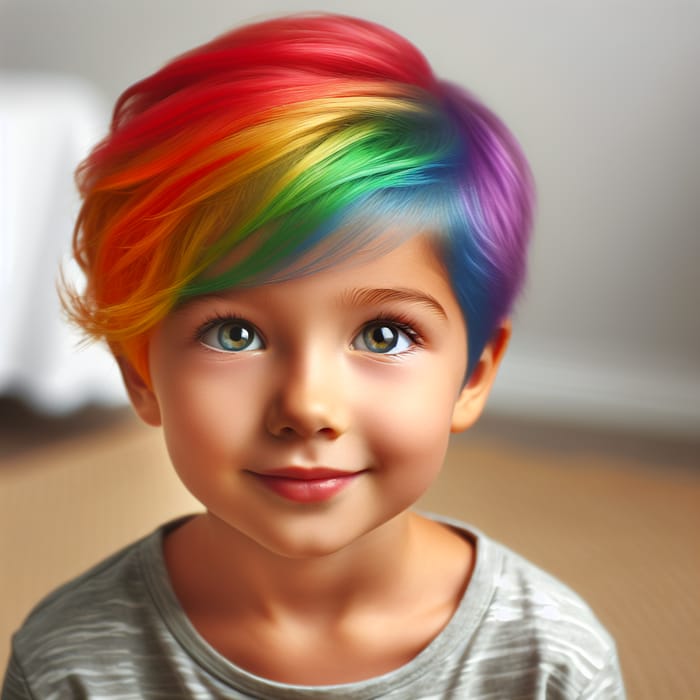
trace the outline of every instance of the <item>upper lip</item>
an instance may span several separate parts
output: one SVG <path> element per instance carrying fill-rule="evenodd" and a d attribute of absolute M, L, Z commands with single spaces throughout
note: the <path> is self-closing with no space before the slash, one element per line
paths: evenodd
<path fill-rule="evenodd" d="M 325 479 L 345 477 L 353 475 L 356 472 L 335 469 L 324 467 L 287 467 L 256 473 L 260 476 L 278 477 L 303 480 Z"/>

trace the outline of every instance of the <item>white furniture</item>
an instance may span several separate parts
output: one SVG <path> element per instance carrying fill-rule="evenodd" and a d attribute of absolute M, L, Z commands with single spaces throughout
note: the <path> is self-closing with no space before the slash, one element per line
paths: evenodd
<path fill-rule="evenodd" d="M 19 396 L 40 410 L 52 413 L 66 412 L 89 403 L 118 404 L 127 401 L 113 360 L 104 349 L 96 345 L 79 347 L 81 335 L 63 320 L 56 290 L 59 268 L 62 263 L 69 278 L 79 281 L 78 267 L 68 262 L 73 225 L 79 204 L 73 178 L 75 167 L 107 129 L 108 113 L 101 101 L 87 85 L 70 78 L 0 72 L 0 395 Z"/>

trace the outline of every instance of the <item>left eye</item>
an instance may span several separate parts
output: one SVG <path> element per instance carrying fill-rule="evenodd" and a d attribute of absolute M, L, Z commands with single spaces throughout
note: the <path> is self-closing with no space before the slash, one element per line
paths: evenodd
<path fill-rule="evenodd" d="M 353 349 L 379 354 L 398 354 L 411 348 L 415 343 L 408 332 L 402 329 L 395 324 L 386 322 L 373 322 L 365 326 L 355 338 L 352 345 Z"/>
<path fill-rule="evenodd" d="M 218 322 L 206 328 L 200 336 L 200 340 L 203 344 L 216 350 L 235 353 L 262 349 L 264 345 L 260 334 L 253 325 L 245 321 L 233 320 Z"/>

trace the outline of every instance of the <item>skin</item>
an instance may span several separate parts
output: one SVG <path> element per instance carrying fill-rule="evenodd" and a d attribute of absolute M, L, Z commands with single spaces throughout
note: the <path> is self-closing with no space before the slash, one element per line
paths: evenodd
<path fill-rule="evenodd" d="M 450 434 L 470 428 L 483 409 L 511 330 L 506 322 L 495 335 L 465 386 L 467 335 L 461 312 L 442 268 L 425 237 L 415 236 L 379 258 L 336 267 L 298 279 L 197 298 L 171 314 L 155 329 L 150 344 L 151 389 L 124 360 L 120 364 L 133 405 L 145 423 L 162 427 L 171 460 L 181 480 L 207 509 L 170 534 L 165 543 L 166 562 L 176 594 L 199 633 L 224 656 L 252 672 L 278 681 L 301 684 L 337 684 L 380 675 L 406 663 L 431 641 L 448 622 L 466 588 L 473 565 L 473 543 L 409 510 L 440 473 Z M 308 468 L 323 466 L 354 475 L 342 489 L 323 501 L 298 503 L 270 489 L 262 475 L 286 467 Z M 232 352 L 229 339 L 243 337 Z"/>

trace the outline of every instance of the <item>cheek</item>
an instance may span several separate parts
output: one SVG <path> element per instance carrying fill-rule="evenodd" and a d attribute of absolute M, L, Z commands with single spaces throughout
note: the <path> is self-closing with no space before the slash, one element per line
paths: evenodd
<path fill-rule="evenodd" d="M 413 412 L 409 415 L 403 410 L 396 421 L 385 421 L 377 420 L 374 427 L 376 452 L 385 461 L 402 465 L 405 472 L 417 470 L 436 474 L 441 467 L 449 441 L 450 431 L 446 416 L 430 415 L 429 408 L 425 415 L 417 417 Z"/>
<path fill-rule="evenodd" d="M 245 436 L 250 437 L 255 428 L 254 421 L 255 412 L 250 404 L 250 394 L 255 395 L 243 382 L 232 383 L 219 373 L 197 373 L 184 374 L 162 387 L 161 394 L 163 398 L 161 408 L 165 440 L 174 466 L 184 480 L 202 471 L 211 473 L 219 468 L 229 468 L 238 451 L 247 443 Z"/>
<path fill-rule="evenodd" d="M 391 399 L 391 403 L 375 403 L 365 416 L 365 435 L 371 435 L 370 443 L 373 454 L 380 464 L 391 465 L 392 476 L 397 473 L 400 478 L 429 484 L 438 474 L 442 466 L 450 435 L 451 421 L 456 391 L 451 383 L 428 382 L 422 383 L 412 382 L 387 394 Z"/>
<path fill-rule="evenodd" d="M 374 382 L 372 376 L 367 383 L 364 408 L 372 418 L 368 425 L 378 421 L 390 435 L 397 433 L 406 441 L 418 444 L 423 440 L 431 443 L 433 438 L 449 432 L 452 414 L 460 390 L 461 376 L 461 366 L 453 367 L 450 362 L 440 363 L 436 357 L 429 356 L 407 366 L 406 370 L 379 382 Z"/>

